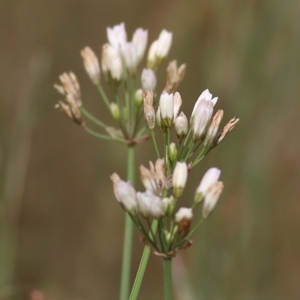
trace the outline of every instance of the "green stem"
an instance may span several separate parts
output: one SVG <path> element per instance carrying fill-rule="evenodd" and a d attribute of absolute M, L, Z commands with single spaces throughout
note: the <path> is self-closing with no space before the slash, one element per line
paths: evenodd
<path fill-rule="evenodd" d="M 102 86 L 100 85 L 102 84 L 97 84 L 97 87 L 103 99 L 109 110 L 110 110 L 110 102 Z"/>
<path fill-rule="evenodd" d="M 153 129 L 150 129 L 150 131 L 152 139 L 155 149 L 157 157 L 158 158 L 160 158 L 160 155 L 156 140 L 155 136 L 154 131 Z"/>
<path fill-rule="evenodd" d="M 143 252 L 139 267 L 137 272 L 133 287 L 130 295 L 129 300 L 136 300 L 138 296 L 142 282 L 145 272 L 146 268 L 149 258 L 150 254 L 150 250 L 149 247 L 145 247 Z M 158 224 L 158 220 L 157 219 L 153 220 L 151 230 L 155 235 L 157 228 Z"/>
<path fill-rule="evenodd" d="M 94 116 L 82 106 L 80 109 L 84 116 L 85 116 L 91 121 L 95 124 L 101 127 L 102 128 L 108 127 L 107 125 L 98 119 Z"/>
<path fill-rule="evenodd" d="M 132 246 L 133 226 L 133 222 L 128 214 L 126 214 L 125 223 L 124 243 L 123 246 L 123 254 L 121 282 L 120 296 L 120 300 L 127 300 L 129 295 L 130 275 L 131 260 Z M 127 169 L 127 178 L 131 184 L 134 184 L 135 178 L 135 149 L 133 145 L 128 146 Z"/>
<path fill-rule="evenodd" d="M 171 300 L 172 298 L 172 284 L 171 267 L 172 259 L 170 258 L 165 258 L 164 261 L 164 297 L 165 295 L 164 300 Z"/>
<path fill-rule="evenodd" d="M 110 140 L 116 140 L 122 142 L 124 142 L 124 140 L 115 138 L 111 138 L 113 137 L 107 135 L 101 134 L 89 128 L 88 126 L 84 125 L 82 127 L 85 131 L 94 136 L 101 139 Z"/>

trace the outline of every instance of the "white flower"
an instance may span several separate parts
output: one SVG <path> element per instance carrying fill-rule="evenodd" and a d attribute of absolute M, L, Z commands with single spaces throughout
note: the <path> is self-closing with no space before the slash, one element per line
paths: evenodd
<path fill-rule="evenodd" d="M 198 203 L 203 200 L 204 197 L 206 197 L 207 192 L 211 186 L 218 182 L 219 178 L 221 174 L 221 170 L 217 168 L 210 168 L 204 175 L 198 186 L 196 190 L 195 201 L 197 203 Z"/>
<path fill-rule="evenodd" d="M 111 175 L 111 179 L 113 182 L 113 187 L 114 193 L 116 198 L 123 208 L 126 211 L 133 215 L 136 215 L 138 211 L 138 204 L 136 198 L 136 192 L 132 185 L 128 182 L 121 180 L 119 176 L 115 173 Z"/>
<path fill-rule="evenodd" d="M 137 67 L 137 58 L 136 49 L 133 43 L 128 42 L 123 44 L 121 50 L 122 54 L 125 64 L 126 68 L 128 71 L 130 75 L 135 75 Z"/>
<path fill-rule="evenodd" d="M 168 30 L 163 29 L 160 34 L 158 40 L 156 52 L 156 56 L 160 58 L 161 59 L 165 58 L 168 54 L 171 46 L 172 40 L 172 33 L 167 31 Z"/>
<path fill-rule="evenodd" d="M 153 42 L 150 47 L 148 52 L 147 63 L 148 68 L 154 68 L 156 64 L 157 58 L 156 59 L 156 54 L 158 43 L 157 39 L 156 41 Z"/>
<path fill-rule="evenodd" d="M 120 23 L 122 24 L 116 25 L 113 28 L 107 27 L 107 37 L 109 42 L 111 46 L 118 50 L 127 42 L 127 35 L 124 23 Z"/>
<path fill-rule="evenodd" d="M 143 69 L 141 77 L 142 88 L 145 90 L 154 91 L 157 83 L 156 76 L 153 70 L 151 69 Z"/>
<path fill-rule="evenodd" d="M 105 44 L 104 46 L 103 44 L 102 61 L 102 69 L 105 74 L 109 73 L 113 79 L 117 81 L 121 81 L 123 74 L 123 70 L 122 61 L 118 50 L 117 50 L 109 44 Z"/>
<path fill-rule="evenodd" d="M 212 101 L 206 100 L 202 100 L 197 106 L 194 116 L 194 120 L 192 125 L 193 127 L 193 140 L 196 141 L 204 137 L 205 134 L 213 113 L 213 105 Z"/>
<path fill-rule="evenodd" d="M 191 220 L 193 216 L 193 213 L 191 208 L 181 207 L 175 215 L 175 221 L 176 223 L 180 223 L 183 219 Z"/>
<path fill-rule="evenodd" d="M 137 198 L 139 211 L 143 217 L 148 218 L 159 218 L 163 216 L 164 214 L 164 206 L 162 201 L 160 197 L 157 196 L 147 189 L 145 192 L 137 192 Z"/>
<path fill-rule="evenodd" d="M 178 118 L 177 117 L 182 104 L 182 100 L 181 96 L 179 92 L 175 92 L 174 97 L 173 95 L 174 107 L 174 119 Z"/>
<path fill-rule="evenodd" d="M 85 47 L 81 52 L 82 58 L 83 56 L 84 66 L 85 68 L 87 73 L 93 82 L 95 84 L 99 84 L 100 80 L 100 68 L 98 59 L 93 50 L 89 47 Z"/>
<path fill-rule="evenodd" d="M 203 205 L 202 212 L 203 218 L 207 218 L 213 210 L 214 209 L 222 192 L 224 187 L 223 183 L 219 181 L 218 181 L 209 187 L 209 188 L 206 193 Z"/>
<path fill-rule="evenodd" d="M 181 195 L 186 184 L 187 179 L 188 175 L 188 171 L 187 164 L 184 162 L 177 162 L 175 167 L 174 169 L 172 181 L 173 183 L 173 192 L 175 197 L 179 197 Z"/>
<path fill-rule="evenodd" d="M 174 125 L 177 136 L 180 139 L 182 139 L 187 135 L 188 131 L 188 122 L 187 118 L 183 112 L 181 112 L 178 117 L 174 120 Z"/>
<path fill-rule="evenodd" d="M 194 118 L 195 113 L 197 109 L 197 108 L 201 102 L 202 101 L 211 101 L 212 103 L 212 107 L 214 107 L 217 102 L 218 98 L 219 97 L 216 97 L 212 98 L 212 94 L 210 93 L 208 89 L 205 89 L 198 98 L 194 106 L 191 116 L 191 125 L 192 125 Z"/>
<path fill-rule="evenodd" d="M 170 127 L 171 127 L 173 123 L 174 113 L 174 107 L 173 94 L 169 94 L 165 92 L 163 92 L 160 97 L 159 103 L 161 118 L 165 126 Z"/>
<path fill-rule="evenodd" d="M 144 55 L 148 39 L 148 31 L 141 28 L 137 28 L 133 35 L 132 42 L 136 48 L 137 62 L 138 63 L 141 61 Z"/>

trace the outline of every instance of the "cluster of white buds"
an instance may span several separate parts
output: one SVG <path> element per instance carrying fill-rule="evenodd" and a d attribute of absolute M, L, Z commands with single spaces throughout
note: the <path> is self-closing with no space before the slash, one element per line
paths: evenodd
<path fill-rule="evenodd" d="M 84 67 L 91 80 L 97 87 L 102 98 L 110 112 L 113 118 L 117 123 L 118 129 L 107 125 L 85 109 L 81 104 L 81 100 L 80 93 L 70 97 L 70 93 L 65 91 L 63 87 L 54 86 L 65 95 L 67 104 L 61 101 L 55 106 L 62 110 L 70 119 L 79 124 L 84 124 L 83 129 L 97 137 L 107 139 L 114 139 L 125 143 L 129 145 L 139 143 L 147 140 L 149 135 L 145 133 L 145 128 L 140 118 L 144 97 L 143 96 L 144 91 L 148 91 L 152 92 L 152 107 L 157 83 L 156 73 L 157 68 L 168 55 L 172 42 L 172 34 L 166 30 L 162 30 L 157 40 L 152 43 L 148 51 L 147 67 L 141 67 L 141 75 L 138 76 L 139 69 L 138 68 L 145 55 L 148 41 L 148 30 L 141 28 L 137 28 L 133 33 L 131 40 L 129 39 L 124 23 L 111 27 L 107 27 L 106 31 L 107 37 L 107 42 L 103 44 L 100 62 L 96 53 L 88 46 L 84 47 L 81 53 Z M 178 87 L 183 78 L 185 70 L 185 64 L 177 68 L 177 61 L 172 61 L 167 70 L 167 85 L 166 89 L 170 90 Z M 95 131 L 83 122 L 82 115 L 95 125 L 100 126 L 105 134 Z M 144 101 L 148 108 L 144 110 L 150 123 L 148 123 L 153 129 L 155 122 L 155 116 L 149 116 L 149 101 Z M 72 81 L 74 77 L 79 89 L 80 87 L 74 73 L 64 74 L 59 78 L 65 82 L 67 75 Z M 103 86 L 101 80 L 102 76 L 110 86 L 111 98 L 106 94 L 106 90 Z M 140 86 L 136 91 L 134 88 Z"/>
<path fill-rule="evenodd" d="M 224 114 L 223 110 L 218 110 L 214 116 L 213 115 L 215 105 L 219 97 L 213 97 L 207 88 L 199 96 L 195 104 L 189 122 L 184 112 L 180 111 L 182 104 L 182 99 L 180 94 L 176 91 L 174 94 L 163 91 L 160 97 L 158 106 L 155 114 L 156 118 L 156 122 L 160 129 L 165 133 L 173 127 L 179 140 L 177 144 L 173 142 L 167 145 L 170 150 L 167 156 L 174 162 L 175 160 L 188 162 L 195 153 L 196 157 L 192 162 L 191 168 L 201 161 L 206 154 L 223 140 L 227 133 L 233 129 L 239 120 L 237 117 L 230 120 L 223 130 L 219 131 L 219 126 L 222 120 Z M 149 93 L 147 90 L 144 94 L 144 113 L 150 129 L 153 129 L 155 125 L 154 118 L 154 114 L 153 99 L 150 101 L 146 101 L 146 97 Z M 167 86 L 172 87 L 171 80 L 167 81 Z M 149 111 L 151 111 L 151 125 L 149 122 Z M 178 82 L 181 80 L 176 79 L 172 82 Z M 201 146 L 201 151 L 196 151 Z M 185 70 L 185 64 L 181 69 Z M 184 73 L 179 71 L 176 73 Z"/>
<path fill-rule="evenodd" d="M 166 176 L 165 159 L 158 159 L 154 164 L 150 161 L 150 169 L 140 165 L 140 178 L 145 188 L 144 192 L 136 192 L 132 185 L 128 182 L 123 181 L 115 172 L 111 177 L 115 196 L 123 209 L 128 212 L 133 221 L 141 231 L 144 237 L 144 241 L 154 249 L 155 253 L 161 256 L 173 256 L 181 249 L 192 243 L 189 240 L 193 215 L 193 211 L 203 199 L 202 217 L 201 221 L 209 216 L 215 206 L 223 188 L 223 183 L 218 181 L 220 174 L 220 170 L 213 168 L 209 169 L 201 181 L 196 191 L 195 196 L 194 204 L 191 208 L 181 207 L 176 212 L 176 205 L 186 186 L 188 175 L 188 167 L 186 163 L 177 161 L 173 173 L 170 178 Z M 154 219 L 158 219 L 161 224 L 156 235 L 148 234 L 150 222 Z"/>

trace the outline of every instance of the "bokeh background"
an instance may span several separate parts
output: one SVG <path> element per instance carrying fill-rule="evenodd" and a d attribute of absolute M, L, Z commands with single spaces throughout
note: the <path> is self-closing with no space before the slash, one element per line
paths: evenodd
<path fill-rule="evenodd" d="M 229 0 L 151 1 L 131 0 L 123 1 L 85 0 L 1 0 L 0 5 L 0 165 L 0 299 L 67 300 L 118 299 L 124 214 L 113 197 L 109 175 L 115 171 L 125 177 L 126 147 L 112 142 L 102 142 L 86 134 L 53 107 L 59 97 L 52 84 L 58 81 L 58 75 L 65 71 L 74 71 L 80 80 L 85 107 L 109 123 L 110 119 L 97 93 L 84 71 L 79 51 L 88 44 L 100 54 L 101 45 L 106 41 L 106 27 L 125 22 L 129 37 L 137 27 L 149 28 L 149 40 L 153 41 L 164 27 L 174 33 L 173 44 L 168 60 L 177 59 L 179 63 L 187 62 L 186 77 L 179 90 L 184 100 L 183 110 L 189 114 L 197 97 L 206 88 L 220 98 L 217 107 L 225 109 L 225 120 L 237 115 L 241 120 L 236 129 L 194 171 L 185 199 L 188 205 L 199 179 L 208 167 L 215 166 L 221 168 L 225 189 L 216 211 L 194 238 L 194 246 L 186 251 L 178 258 L 175 268 L 175 299 L 249 300 L 268 299 L 300 299 L 300 204 L 299 141 L 300 51 L 300 2 L 295 0 Z M 162 265 L 159 258 L 151 257 L 139 299 L 162 299 Z M 154 157 L 154 151 L 147 143 L 137 147 L 137 164 L 145 164 Z M 133 274 L 135 274 L 143 247 L 135 231 Z M 166 63 L 160 70 L 158 90 L 163 88 Z"/>

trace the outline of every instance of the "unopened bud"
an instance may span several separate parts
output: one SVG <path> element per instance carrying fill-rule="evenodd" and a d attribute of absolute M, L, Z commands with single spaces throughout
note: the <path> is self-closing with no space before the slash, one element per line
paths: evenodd
<path fill-rule="evenodd" d="M 207 218 L 211 213 L 215 207 L 215 206 L 217 203 L 221 193 L 222 193 L 224 186 L 224 185 L 222 182 L 218 181 L 211 186 L 209 188 L 205 196 L 205 197 L 202 210 L 202 214 L 203 218 Z"/>
<path fill-rule="evenodd" d="M 180 197 L 185 187 L 188 175 L 188 171 L 187 164 L 184 162 L 177 162 L 175 167 L 174 169 L 172 181 L 173 183 L 173 191 L 175 198 Z"/>
<path fill-rule="evenodd" d="M 144 115 L 149 127 L 149 129 L 154 129 L 155 125 L 155 112 L 153 106 L 153 94 L 151 91 L 145 90 L 143 94 L 144 102 Z"/>
<path fill-rule="evenodd" d="M 175 162 L 177 158 L 177 150 L 176 145 L 173 141 L 171 144 L 170 142 L 169 149 L 169 156 L 171 161 Z"/>
<path fill-rule="evenodd" d="M 163 92 L 160 97 L 159 104 L 161 117 L 162 121 L 166 127 L 170 127 L 173 125 L 174 111 L 174 107 L 173 94 L 169 94 L 165 92 Z"/>
<path fill-rule="evenodd" d="M 167 199 L 167 197 L 162 200 L 164 207 L 164 209 L 165 215 L 169 216 L 169 217 L 173 215 L 175 207 L 176 202 L 173 196 L 171 196 L 169 197 Z"/>
<path fill-rule="evenodd" d="M 190 230 L 191 220 L 193 216 L 193 213 L 191 208 L 181 207 L 175 215 L 175 221 L 178 225 L 178 233 L 182 238 L 186 236 Z"/>
<path fill-rule="evenodd" d="M 214 116 L 210 125 L 207 131 L 206 136 L 204 142 L 204 146 L 207 147 L 211 147 L 214 140 L 217 134 L 219 126 L 222 120 L 224 113 L 224 111 L 222 110 L 218 110 Z"/>
<path fill-rule="evenodd" d="M 87 73 L 95 85 L 99 84 L 100 80 L 100 68 L 98 59 L 93 50 L 90 47 L 86 47 L 81 51 L 81 55 L 83 59 L 84 65 L 85 68 Z"/>
<path fill-rule="evenodd" d="M 132 42 L 136 48 L 137 62 L 138 63 L 141 61 L 144 55 L 148 39 L 148 31 L 141 28 L 138 28 L 134 33 L 133 35 Z"/>
<path fill-rule="evenodd" d="M 217 168 L 210 168 L 204 175 L 199 184 L 196 190 L 196 192 L 194 202 L 197 203 L 201 202 L 206 196 L 207 192 L 211 186 L 215 184 L 218 180 L 221 174 L 221 170 Z"/>
<path fill-rule="evenodd" d="M 176 119 L 175 118 L 174 125 L 177 137 L 181 140 L 185 138 L 188 132 L 188 122 L 187 118 L 183 112 L 182 111 Z"/>
<path fill-rule="evenodd" d="M 112 102 L 110 105 L 110 109 L 113 117 L 115 120 L 119 120 L 120 116 L 120 112 L 119 107 L 116 103 Z"/>
<path fill-rule="evenodd" d="M 142 89 L 138 89 L 134 94 L 134 102 L 136 106 L 137 107 L 139 108 L 143 103 L 143 91 Z"/>
<path fill-rule="evenodd" d="M 156 76 L 153 70 L 151 69 L 143 69 L 141 77 L 142 88 L 145 90 L 154 91 L 157 83 Z"/>

